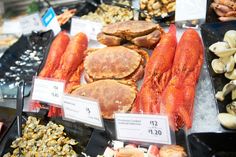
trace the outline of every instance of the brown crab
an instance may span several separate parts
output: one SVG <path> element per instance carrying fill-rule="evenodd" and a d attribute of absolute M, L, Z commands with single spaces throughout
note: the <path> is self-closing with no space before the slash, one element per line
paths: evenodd
<path fill-rule="evenodd" d="M 143 21 L 127 21 L 123 22 L 120 22 L 108 25 L 104 27 L 103 26 L 102 32 L 98 34 L 97 39 L 100 42 L 108 46 L 115 46 L 120 45 L 128 41 L 140 47 L 150 48 L 154 48 L 159 41 L 161 35 L 163 31 L 161 27 L 157 24 L 151 23 L 153 22 Z"/>
<path fill-rule="evenodd" d="M 106 79 L 127 80 L 133 80 L 134 82 L 142 78 L 144 73 L 144 63 L 147 62 L 149 57 L 146 51 L 139 49 L 135 46 L 126 47 L 122 46 L 114 46 L 110 47 L 104 47 L 106 48 L 88 50 L 88 55 L 85 59 L 84 63 L 85 73 L 85 80 L 88 82 L 92 82 L 97 80 Z"/>
<path fill-rule="evenodd" d="M 73 90 L 71 94 L 75 96 L 83 96 L 91 98 L 98 100 L 103 118 L 109 119 L 113 119 L 114 117 L 114 113 L 117 112 L 126 112 L 130 110 L 136 97 L 137 91 L 136 87 L 132 81 L 126 81 L 106 80 L 100 80 L 92 83 L 80 85 Z"/>

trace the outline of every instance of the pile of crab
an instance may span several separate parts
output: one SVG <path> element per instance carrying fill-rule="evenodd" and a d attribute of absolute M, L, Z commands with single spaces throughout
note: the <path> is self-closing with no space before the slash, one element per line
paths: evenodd
<path fill-rule="evenodd" d="M 132 108 L 137 92 L 137 87 L 136 82 L 143 78 L 144 73 L 145 63 L 149 60 L 149 56 L 146 50 L 141 48 L 152 48 L 156 46 L 160 39 L 163 30 L 158 25 L 151 22 L 141 21 L 128 21 L 108 25 L 103 28 L 101 33 L 98 34 L 97 38 L 100 43 L 107 45 L 107 47 L 96 49 L 91 48 L 86 51 L 86 56 L 84 60 L 84 77 L 87 83 L 74 87 L 71 92 L 72 95 L 90 97 L 98 100 L 100 105 L 101 111 L 103 118 L 110 119 L 114 119 L 114 112 L 127 112 Z"/>
<path fill-rule="evenodd" d="M 97 36 L 97 40 L 108 47 L 98 49 L 92 48 L 87 49 L 88 45 L 87 35 L 79 33 L 70 39 L 65 32 L 60 33 L 55 39 L 52 44 L 43 70 L 40 72 L 39 77 L 44 77 L 62 80 L 66 82 L 65 92 L 75 96 L 83 96 L 95 99 L 99 102 L 102 116 L 106 119 L 114 119 L 114 112 L 125 112 L 155 114 L 159 114 L 168 115 L 171 126 L 173 130 L 177 130 L 185 125 L 187 128 L 191 128 L 195 89 L 203 61 L 203 48 L 201 40 L 197 32 L 192 29 L 187 29 L 182 36 L 179 43 L 177 44 L 175 25 L 171 25 L 169 32 L 165 33 L 159 25 L 148 21 L 127 21 L 112 24 L 105 26 Z M 61 109 L 51 105 L 49 111 L 49 116 L 61 116 Z M 79 84 L 83 72 L 87 84 Z M 143 80 L 140 91 L 137 90 L 137 81 Z M 150 58 L 147 49 L 154 49 Z M 42 105 L 36 103 L 34 107 L 39 107 Z"/>

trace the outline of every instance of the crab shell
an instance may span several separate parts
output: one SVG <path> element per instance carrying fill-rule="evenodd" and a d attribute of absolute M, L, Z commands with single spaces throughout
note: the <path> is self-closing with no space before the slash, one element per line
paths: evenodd
<path fill-rule="evenodd" d="M 128 41 L 140 47 L 151 48 L 155 47 L 158 42 L 159 42 L 162 31 L 163 32 L 160 26 L 151 22 L 145 21 L 126 21 L 124 22 L 120 22 L 108 25 L 104 27 L 103 26 L 102 32 L 98 34 L 97 39 L 100 42 L 108 46 L 117 46 L 122 44 Z"/>
<path fill-rule="evenodd" d="M 85 74 L 85 80 L 88 82 L 93 82 L 94 80 L 107 79 L 132 79 L 135 81 L 142 78 L 144 73 L 143 63 L 143 59 L 141 55 L 137 52 L 134 50 L 127 48 L 123 46 L 115 46 L 113 47 L 107 47 L 99 49 L 91 53 L 86 57 L 84 62 Z"/>
<path fill-rule="evenodd" d="M 75 89 L 71 94 L 75 96 L 84 96 L 90 98 L 92 98 L 98 100 L 103 118 L 110 119 L 114 118 L 114 113 L 117 112 L 126 112 L 130 110 L 134 101 L 136 97 L 136 92 L 137 94 L 136 87 L 121 83 L 115 80 L 100 80 L 92 83 L 82 85 Z"/>

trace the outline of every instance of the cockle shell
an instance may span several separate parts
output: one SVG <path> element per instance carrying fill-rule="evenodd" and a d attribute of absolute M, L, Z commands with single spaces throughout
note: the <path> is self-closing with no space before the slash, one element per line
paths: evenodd
<path fill-rule="evenodd" d="M 134 101 L 136 97 L 136 89 L 128 85 L 117 82 L 119 81 L 113 80 L 100 80 L 91 83 L 82 85 L 75 89 L 71 94 L 75 96 L 84 96 L 90 98 L 92 98 L 98 100 L 101 109 L 101 113 L 104 119 L 105 118 L 110 119 L 114 118 L 114 112 L 126 112 L 131 108 Z"/>
<path fill-rule="evenodd" d="M 209 50 L 213 52 L 213 53 L 219 57 L 225 57 L 233 55 L 236 51 L 236 48 L 230 48 L 229 44 L 226 42 L 217 42 L 213 44 L 209 47 Z"/>

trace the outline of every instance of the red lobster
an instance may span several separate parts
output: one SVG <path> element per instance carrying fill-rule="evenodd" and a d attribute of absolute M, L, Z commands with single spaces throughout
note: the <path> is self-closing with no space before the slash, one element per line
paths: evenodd
<path fill-rule="evenodd" d="M 61 56 L 63 55 L 70 40 L 70 39 L 67 33 L 63 31 L 59 33 L 52 43 L 48 54 L 46 62 L 43 68 L 39 74 L 40 77 L 51 77 L 51 76 L 55 71 L 58 68 L 60 61 Z"/>
<path fill-rule="evenodd" d="M 163 34 L 159 43 L 156 47 L 152 54 L 149 61 L 147 62 L 145 70 L 145 74 L 143 84 L 140 91 L 137 96 L 132 112 L 156 113 L 159 113 L 160 109 L 160 96 L 167 84 L 170 79 L 171 75 L 171 70 L 177 43 L 176 36 L 176 29 L 174 25 L 171 25 L 168 33 Z"/>
<path fill-rule="evenodd" d="M 185 124 L 188 129 L 191 128 L 192 122 L 193 105 L 194 103 L 195 90 L 197 82 L 203 62 L 203 47 L 201 39 L 196 31 L 192 29 L 187 29 L 181 38 L 176 50 L 174 61 L 172 69 L 172 75 L 171 79 L 165 89 L 162 96 L 161 111 L 163 113 L 167 113 L 169 117 L 170 124 L 173 130 L 176 130 L 181 127 Z"/>
<path fill-rule="evenodd" d="M 69 43 L 62 57 L 61 57 L 59 66 L 52 76 L 52 78 L 53 78 L 66 81 L 66 87 L 67 91 L 71 91 L 67 87 L 69 81 L 69 84 L 72 76 L 73 80 L 73 85 L 79 85 L 80 81 L 81 66 L 83 62 L 85 55 L 85 51 L 87 48 L 88 44 L 88 40 L 87 36 L 83 33 L 79 33 L 73 37 Z M 62 109 L 51 106 L 50 107 L 48 115 L 49 117 L 54 116 L 61 116 L 61 110 Z M 74 78 L 77 77 L 77 79 Z"/>
<path fill-rule="evenodd" d="M 66 81 L 66 90 L 64 91 L 68 92 L 71 90 L 72 86 L 79 85 L 80 83 L 80 77 L 82 70 L 83 66 L 82 65 L 85 55 L 85 49 L 86 51 L 88 45 L 88 41 L 87 36 L 83 33 L 79 33 L 75 36 L 69 41 L 69 37 L 67 36 L 65 32 L 61 32 L 52 43 L 48 57 L 45 65 L 43 69 L 38 76 L 43 77 L 48 77 L 60 80 L 62 80 Z M 50 106 L 48 115 L 49 117 L 54 116 L 61 116 L 61 109 L 53 106 Z M 41 107 L 40 103 L 35 103 L 33 107 L 34 108 Z M 68 38 L 64 39 L 65 34 Z"/>
<path fill-rule="evenodd" d="M 59 33 L 53 41 L 50 47 L 50 48 L 45 64 L 43 68 L 39 74 L 39 77 L 50 78 L 51 78 L 52 75 L 58 67 L 59 65 L 61 56 L 63 55 L 70 40 L 69 35 L 64 31 L 63 31 Z M 41 104 L 38 102 L 33 102 L 32 107 L 32 109 L 39 108 L 41 107 Z"/>

